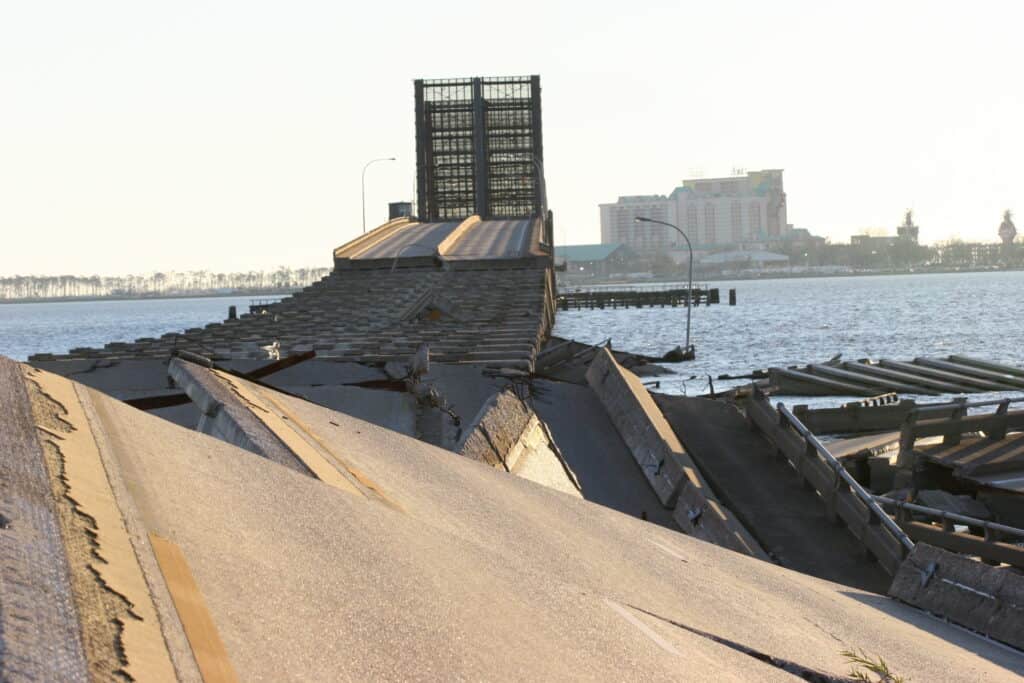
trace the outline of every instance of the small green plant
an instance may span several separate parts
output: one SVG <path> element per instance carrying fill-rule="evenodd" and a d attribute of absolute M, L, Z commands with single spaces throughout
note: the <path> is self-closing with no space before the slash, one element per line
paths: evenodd
<path fill-rule="evenodd" d="M 839 653 L 851 664 L 850 678 L 855 681 L 870 683 L 907 683 L 907 679 L 891 672 L 886 662 L 879 656 L 876 660 L 859 648 L 858 650 L 844 650 Z"/>

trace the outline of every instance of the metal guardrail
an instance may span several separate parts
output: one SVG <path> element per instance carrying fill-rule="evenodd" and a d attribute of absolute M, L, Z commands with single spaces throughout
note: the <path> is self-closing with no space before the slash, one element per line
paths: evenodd
<path fill-rule="evenodd" d="M 1024 402 L 1024 396 L 994 399 L 970 402 L 965 400 L 959 401 L 956 400 L 942 403 L 937 403 L 917 404 L 913 410 L 919 413 L 925 412 L 944 411 L 950 408 L 960 408 L 964 409 L 1007 405 Z"/>
<path fill-rule="evenodd" d="M 1009 526 L 960 514 L 907 502 L 882 496 L 874 496 L 875 501 L 883 505 L 890 505 L 897 509 L 901 509 L 969 526 L 978 527 L 1005 535 L 1024 539 L 1024 529 Z"/>
<path fill-rule="evenodd" d="M 859 498 L 872 515 L 902 544 L 907 551 L 913 550 L 914 543 L 905 532 L 879 505 L 876 501 L 874 495 L 865 490 L 817 438 L 784 404 L 780 402 L 776 405 L 779 414 L 818 454 L 833 471 L 837 477 L 843 481 L 854 495 Z"/>

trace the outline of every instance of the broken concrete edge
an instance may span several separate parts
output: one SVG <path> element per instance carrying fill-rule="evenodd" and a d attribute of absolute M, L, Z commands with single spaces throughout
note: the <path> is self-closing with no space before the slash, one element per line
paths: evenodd
<path fill-rule="evenodd" d="M 7 632 L 0 662 L 0 678 L 31 665 L 55 674 L 61 680 L 114 677 L 135 680 L 199 680 L 193 657 L 169 602 L 166 586 L 147 570 L 156 563 L 128 489 L 123 482 L 91 399 L 95 392 L 64 378 L 0 357 L 0 399 L 18 415 L 0 427 L 0 452 L 50 481 L 45 485 L 47 502 L 27 518 L 3 505 L 19 535 L 37 530 L 43 516 L 60 528 L 58 544 L 49 558 L 28 554 L 27 560 L 50 560 L 31 567 L 31 573 L 19 578 L 17 563 L 5 556 L 3 581 L 9 599 L 19 594 L 20 600 L 0 599 L 0 627 L 9 615 L 22 622 Z M 46 620 L 55 608 L 78 613 L 61 624 Z M 53 589 L 22 605 L 34 586 L 45 583 Z M 55 658 L 65 646 L 85 644 L 84 650 L 65 658 Z M 64 574 L 64 587 L 48 581 L 55 568 Z M 45 637 L 48 643 L 32 642 L 35 633 Z M 64 628 L 78 629 L 80 634 L 59 634 Z M 98 610 L 109 620 L 90 618 Z M 53 641 L 56 634 L 67 637 L 66 643 Z M 19 614 L 19 608 L 31 606 L 30 614 Z"/>
<path fill-rule="evenodd" d="M 550 370 L 556 374 L 551 378 L 560 379 L 557 375 L 559 369 L 566 364 L 587 364 L 602 346 L 607 347 L 620 365 L 639 375 L 646 376 L 659 376 L 676 374 L 671 370 L 655 363 L 663 359 L 611 348 L 611 339 L 597 345 L 592 345 L 572 339 L 567 339 L 551 336 L 536 355 L 535 360 L 536 373 L 544 374 Z"/>
<path fill-rule="evenodd" d="M 528 425 L 530 414 L 528 407 L 520 401 L 509 387 L 493 394 L 480 408 L 470 423 L 464 426 L 463 437 L 454 450 L 461 456 L 510 471 L 515 463 L 508 460 L 513 448 L 520 439 Z"/>
<path fill-rule="evenodd" d="M 333 254 L 335 261 L 348 260 L 357 256 L 371 247 L 389 237 L 395 232 L 402 228 L 417 224 L 410 217 L 402 216 L 391 220 L 348 242 L 336 248 Z"/>
<path fill-rule="evenodd" d="M 460 455 L 509 472 L 515 472 L 521 458 L 534 450 L 540 445 L 548 449 L 557 458 L 568 481 L 578 491 L 582 490 L 578 480 L 555 441 L 551 431 L 529 403 L 520 398 L 511 385 L 496 392 L 483 404 L 474 417 L 466 426 L 462 439 L 451 449 Z"/>
<path fill-rule="evenodd" d="M 923 543 L 919 542 L 902 563 L 889 589 L 889 595 L 898 600 L 931 613 L 986 636 L 1024 651 L 1024 576 L 1010 569 L 993 566 Z"/>
<path fill-rule="evenodd" d="M 684 532 L 715 544 L 768 561 L 768 555 L 731 511 L 719 503 L 651 396 L 638 377 L 618 364 L 608 349 L 602 347 L 589 367 L 586 377 L 655 493 L 665 508 L 675 509 L 674 520 Z"/>
<path fill-rule="evenodd" d="M 210 369 L 175 357 L 169 362 L 168 375 L 188 396 L 200 411 L 200 419 L 195 431 L 218 438 L 246 450 L 257 454 L 304 474 L 311 474 L 310 470 L 293 452 L 282 439 L 261 422 L 242 398 L 218 380 Z"/>

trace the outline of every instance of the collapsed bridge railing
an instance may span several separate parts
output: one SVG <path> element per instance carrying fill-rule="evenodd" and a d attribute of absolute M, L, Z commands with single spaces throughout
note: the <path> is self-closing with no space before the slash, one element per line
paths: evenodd
<path fill-rule="evenodd" d="M 912 540 L 947 549 L 959 553 L 974 556 L 988 563 L 1003 563 L 1024 570 L 1024 547 L 1003 542 L 1004 538 L 1012 539 L 1019 543 L 1024 541 L 1024 530 L 1003 524 L 881 496 L 874 496 L 875 500 L 884 507 L 895 509 L 896 521 Z M 957 525 L 982 531 L 982 536 L 956 531 Z M 926 517 L 938 522 L 942 527 L 926 522 L 914 521 L 913 515 Z"/>
<path fill-rule="evenodd" d="M 895 575 L 907 554 L 914 549 L 914 543 L 902 528 L 883 510 L 870 492 L 866 491 L 816 437 L 781 402 L 775 410 L 757 387 L 747 405 L 747 417 L 789 462 L 803 480 L 819 494 L 832 520 L 841 520 L 852 533 L 890 575 Z"/>

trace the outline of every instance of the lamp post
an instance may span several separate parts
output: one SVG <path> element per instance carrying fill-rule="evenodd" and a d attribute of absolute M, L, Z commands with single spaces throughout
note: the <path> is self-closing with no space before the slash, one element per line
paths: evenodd
<path fill-rule="evenodd" d="M 693 252 L 691 243 L 687 235 L 677 226 L 667 222 L 640 216 L 635 216 L 634 222 L 654 223 L 672 228 L 678 232 L 684 239 L 688 248 L 689 257 L 687 303 L 686 337 L 682 360 L 693 360 L 695 357 L 695 350 L 690 341 L 691 315 L 692 304 L 693 264 Z"/>
<path fill-rule="evenodd" d="M 394 161 L 396 157 L 390 157 L 388 158 L 378 158 L 371 160 L 365 164 L 362 170 L 361 187 L 362 209 L 362 232 L 366 233 L 365 203 L 365 180 L 366 172 L 370 165 L 382 161 Z"/>

